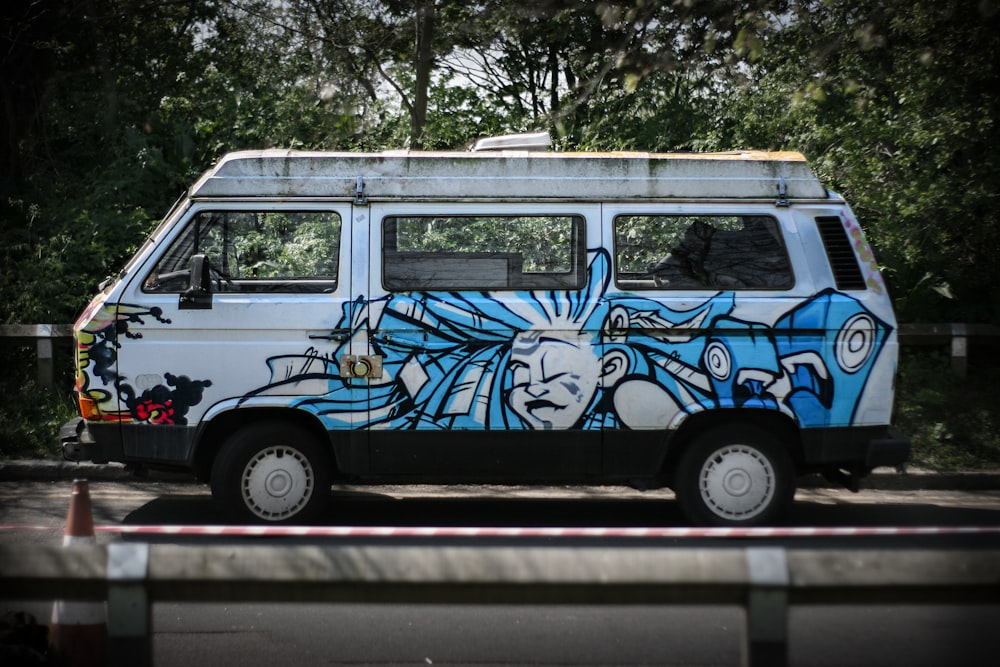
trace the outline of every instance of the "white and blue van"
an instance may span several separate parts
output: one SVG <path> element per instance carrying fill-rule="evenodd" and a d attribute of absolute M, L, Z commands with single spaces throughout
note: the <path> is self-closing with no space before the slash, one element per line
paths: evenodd
<path fill-rule="evenodd" d="M 392 151 L 372 154 L 271 150 L 228 154 L 192 186 L 121 273 L 90 303 L 75 325 L 80 418 L 66 425 L 62 442 L 66 458 L 191 471 L 208 483 L 220 504 L 246 521 L 302 523 L 320 517 L 334 481 L 630 484 L 673 489 L 686 515 L 697 524 L 748 525 L 774 522 L 792 500 L 798 475 L 819 472 L 852 485 L 876 467 L 903 463 L 910 443 L 889 430 L 897 356 L 896 324 L 889 297 L 869 246 L 847 202 L 821 185 L 800 154 L 753 152 L 714 154 L 564 153 L 518 149 L 516 138 L 496 142 L 500 149 L 465 152 Z"/>

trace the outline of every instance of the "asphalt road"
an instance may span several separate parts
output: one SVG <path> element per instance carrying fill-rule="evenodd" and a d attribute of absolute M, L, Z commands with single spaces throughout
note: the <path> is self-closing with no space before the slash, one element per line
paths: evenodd
<path fill-rule="evenodd" d="M 621 487 L 514 487 L 469 485 L 448 487 L 418 486 L 336 486 L 332 492 L 332 504 L 324 525 L 379 526 L 653 526 L 685 526 L 685 522 L 670 490 L 643 492 Z M 1000 488 L 963 490 L 943 489 L 864 490 L 856 494 L 837 488 L 803 488 L 797 492 L 795 505 L 783 526 L 917 526 L 1000 525 Z M 108 525 L 219 524 L 226 522 L 217 510 L 205 485 L 157 480 L 98 480 L 89 483 L 95 523 Z M 52 540 L 61 537 L 71 488 L 71 480 L 0 481 L 0 525 L 37 526 L 45 530 L 26 531 L 0 531 L 0 540 Z M 100 534 L 101 542 L 117 538 L 109 534 Z"/>
<path fill-rule="evenodd" d="M 159 666 L 348 665 L 739 665 L 745 615 L 740 608 L 662 606 L 281 604 L 159 604 L 154 605 L 154 658 Z M 680 526 L 684 523 L 669 491 L 642 494 L 629 489 L 548 487 L 543 489 L 468 486 L 443 490 L 432 487 L 336 487 L 327 525 L 394 526 Z M 789 622 L 791 664 L 797 666 L 992 665 L 1000 651 L 1000 604 L 956 606 L 900 606 L 792 607 Z M 1000 526 L 1000 490 L 869 490 L 855 495 L 839 489 L 802 489 L 786 526 Z M 159 481 L 95 481 L 90 484 L 95 522 L 100 525 L 204 524 L 221 522 L 205 486 Z M 0 530 L 0 540 L 16 543 L 51 543 L 60 540 L 71 486 L 68 481 L 0 481 L 0 525 L 36 526 L 33 530 Z M 788 538 L 753 542 L 789 548 L 999 548 L 995 535 L 843 538 Z M 672 538 L 660 544 L 707 547 L 746 546 L 750 541 Z M 46 623 L 48 605 L 11 602 L 2 605 L 34 612 Z M 157 540 L 216 543 L 220 538 L 161 538 Z M 104 542 L 122 538 L 102 531 L 97 540 Z M 272 538 L 256 538 L 255 542 L 283 543 Z"/>

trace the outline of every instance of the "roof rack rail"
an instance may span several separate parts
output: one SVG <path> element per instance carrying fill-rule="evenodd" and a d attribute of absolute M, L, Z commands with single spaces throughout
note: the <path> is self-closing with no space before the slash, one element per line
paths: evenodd
<path fill-rule="evenodd" d="M 507 150 L 520 150 L 537 151 L 548 150 L 552 144 L 549 132 L 534 132 L 499 136 L 480 139 L 473 146 L 472 151 L 477 152 Z"/>

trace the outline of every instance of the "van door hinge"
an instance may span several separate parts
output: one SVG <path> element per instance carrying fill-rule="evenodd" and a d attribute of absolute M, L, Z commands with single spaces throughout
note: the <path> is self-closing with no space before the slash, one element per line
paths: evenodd
<path fill-rule="evenodd" d="M 789 201 L 787 193 L 787 184 L 784 177 L 779 177 L 777 188 L 778 190 L 778 198 L 775 204 L 780 207 L 785 207 L 789 206 Z"/>
<path fill-rule="evenodd" d="M 364 183 L 363 176 L 358 176 L 356 181 L 355 204 L 361 206 L 367 205 L 368 201 L 364 191 Z"/>

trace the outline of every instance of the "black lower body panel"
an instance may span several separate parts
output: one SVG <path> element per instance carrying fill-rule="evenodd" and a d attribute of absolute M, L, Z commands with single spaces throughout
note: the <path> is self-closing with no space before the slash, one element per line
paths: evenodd
<path fill-rule="evenodd" d="M 868 470 L 884 466 L 900 466 L 909 459 L 911 445 L 910 440 L 885 426 L 878 427 L 847 427 L 823 429 L 804 429 L 801 433 L 804 461 L 808 465 L 841 465 Z"/>
<path fill-rule="evenodd" d="M 195 428 L 184 426 L 137 424 L 110 422 L 89 422 L 77 417 L 63 425 L 60 432 L 60 439 L 64 458 L 73 461 L 88 461 L 96 463 L 120 462 L 159 465 L 176 468 L 190 467 L 195 441 Z"/>

